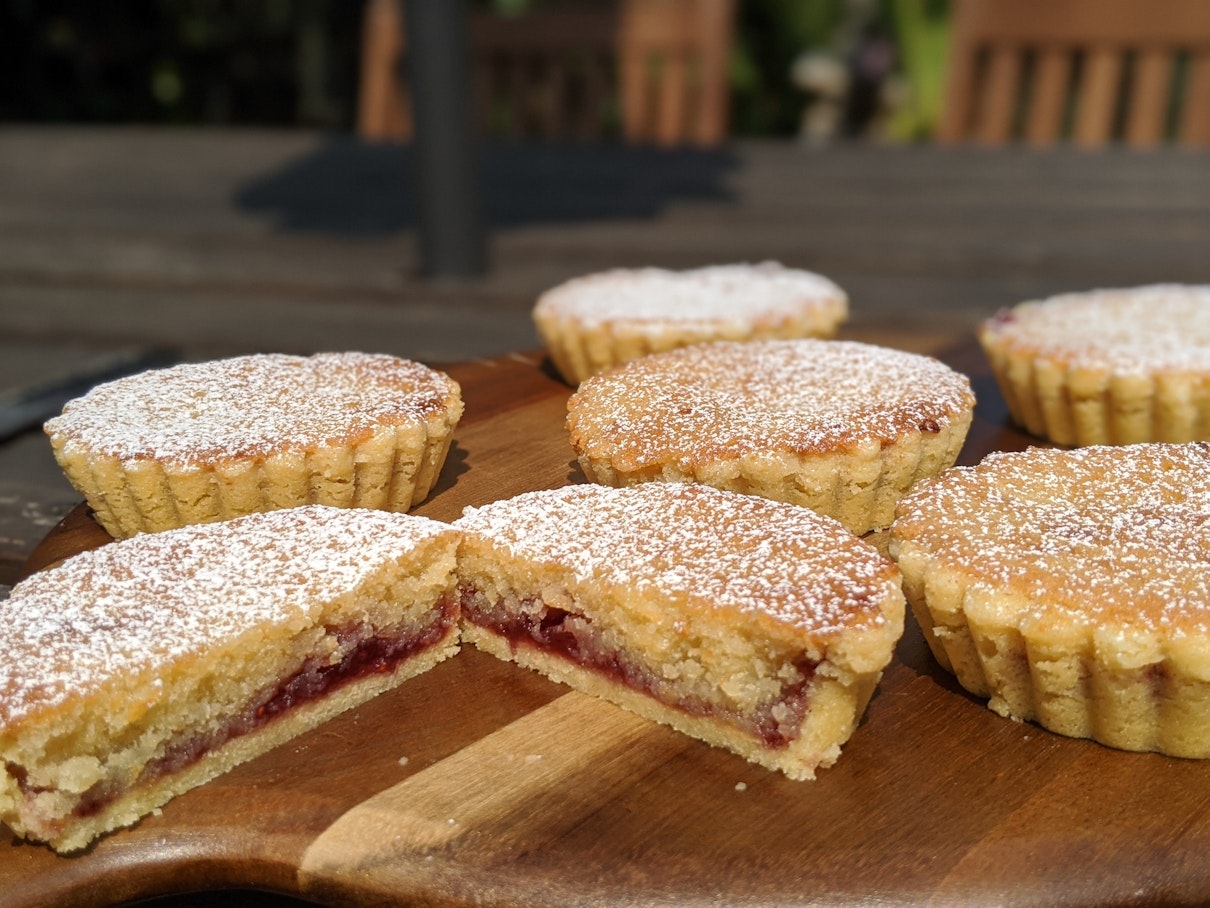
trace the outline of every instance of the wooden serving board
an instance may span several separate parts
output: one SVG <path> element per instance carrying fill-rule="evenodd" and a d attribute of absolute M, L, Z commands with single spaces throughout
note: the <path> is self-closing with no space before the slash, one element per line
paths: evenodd
<path fill-rule="evenodd" d="M 41 846 L 6 841 L 0 865 L 0 906 L 96 905 L 195 889 L 262 888 L 331 904 L 517 905 L 722 904 L 1030 904 L 1205 903 L 1210 893 L 1210 763 L 1122 752 L 999 718 L 935 665 L 911 620 L 864 719 L 835 765 L 813 782 L 795 782 L 470 649 L 425 675 L 175 800 L 134 828 L 109 835 L 80 856 L 61 857 Z M 463 386 L 467 410 L 441 484 L 419 513 L 452 520 L 465 506 L 582 479 L 562 427 L 568 391 L 536 352 L 449 368 Z M 1008 427 L 1003 405 L 977 350 L 970 343 L 941 356 L 972 377 L 980 403 L 961 462 L 974 463 L 990 450 L 1022 448 L 1032 440 Z M 109 540 L 81 506 L 51 533 L 30 559 L 29 571 Z"/>

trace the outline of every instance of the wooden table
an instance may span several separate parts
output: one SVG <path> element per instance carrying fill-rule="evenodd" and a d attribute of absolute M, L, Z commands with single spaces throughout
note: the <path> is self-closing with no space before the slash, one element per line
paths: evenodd
<path fill-rule="evenodd" d="M 410 148 L 365 146 L 346 136 L 304 131 L 0 126 L 0 409 L 6 391 L 61 378 L 61 370 L 137 351 L 167 350 L 186 360 L 271 350 L 305 354 L 321 349 L 375 349 L 434 363 L 467 361 L 537 346 L 529 311 L 538 292 L 576 275 L 621 265 L 681 267 L 769 259 L 822 272 L 838 281 L 852 296 L 851 333 L 919 345 L 931 339 L 965 337 L 978 320 L 1013 302 L 1058 291 L 1159 281 L 1210 282 L 1210 156 L 1171 149 L 1142 154 L 1113 149 L 1097 154 L 854 145 L 812 150 L 788 141 L 746 140 L 705 151 L 602 145 L 496 145 L 483 148 L 483 196 L 490 233 L 491 269 L 478 281 L 423 280 L 413 190 L 417 161 Z M 35 426 L 23 435 L 0 440 L 0 594 L 72 498 Z M 7 377 L 5 365 L 31 359 L 30 371 Z"/>
<path fill-rule="evenodd" d="M 559 428 L 565 388 L 544 371 L 536 345 L 528 312 L 537 293 L 561 280 L 601 268 L 652 264 L 677 267 L 769 258 L 827 273 L 850 291 L 854 311 L 845 336 L 944 354 L 974 376 L 981 405 L 963 460 L 1028 441 L 1006 426 L 998 395 L 969 344 L 971 326 L 1000 306 L 1055 291 L 1159 281 L 1210 282 L 1210 157 L 1182 152 L 1078 154 L 861 147 L 809 150 L 784 142 L 741 142 L 700 154 L 617 147 L 498 147 L 485 149 L 485 198 L 492 235 L 491 273 L 476 282 L 433 283 L 418 279 L 408 151 L 365 148 L 343 137 L 304 133 L 0 128 L 0 353 L 44 344 L 43 364 L 167 348 L 188 359 L 270 350 L 375 349 L 451 366 L 467 390 L 468 409 L 442 487 L 421 512 L 449 519 L 465 504 L 577 478 Z M 61 859 L 36 846 L 8 846 L 0 863 L 0 906 L 106 904 L 185 889 L 253 886 L 338 904 L 372 901 L 383 885 L 438 903 L 604 903 L 632 899 L 842 904 L 859 894 L 888 905 L 970 900 L 1027 904 L 1159 901 L 1207 902 L 1207 766 L 1115 751 L 999 719 L 936 668 L 912 628 L 841 762 L 814 783 L 791 783 L 470 651 L 399 691 L 178 799 L 134 830 L 110 836 L 82 859 Z M 56 552 L 35 547 L 45 536 L 68 548 L 101 541 L 78 509 L 59 531 L 52 520 L 75 505 L 37 428 L 0 443 L 0 588 Z M 399 848 L 366 866 L 350 863 L 353 843 L 365 859 L 398 837 Z M 399 827 L 397 797 L 417 806 Z M 578 745 L 595 748 L 585 780 Z"/>
<path fill-rule="evenodd" d="M 110 835 L 80 857 L 62 858 L 39 846 L 11 845 L 0 863 L 0 907 L 95 905 L 194 888 L 262 887 L 331 904 L 369 905 L 388 898 L 433 905 L 800 904 L 1040 904 L 1203 903 L 1210 898 L 1210 763 L 1120 752 L 997 717 L 937 667 L 910 619 L 908 629 L 861 725 L 836 764 L 813 782 L 794 782 L 470 649 L 397 690 L 175 800 L 133 829 Z M 581 481 L 561 424 L 568 388 L 552 376 L 540 353 L 527 353 L 452 367 L 464 390 L 468 408 L 441 484 L 420 513 L 451 520 L 463 507 L 531 489 Z M 962 462 L 1032 441 L 1010 427 L 981 357 L 968 341 L 943 356 L 972 377 L 980 403 Z M 107 539 L 80 508 L 34 553 L 30 568 Z"/>

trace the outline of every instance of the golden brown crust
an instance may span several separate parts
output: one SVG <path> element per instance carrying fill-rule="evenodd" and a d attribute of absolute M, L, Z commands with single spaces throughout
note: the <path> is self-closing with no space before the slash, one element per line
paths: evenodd
<path fill-rule="evenodd" d="M 615 487 L 649 481 L 695 482 L 802 505 L 836 518 L 856 534 L 889 525 L 897 499 L 916 482 L 955 463 L 973 416 L 974 398 L 968 379 L 933 358 L 860 343 L 802 339 L 786 341 L 721 342 L 684 348 L 634 361 L 586 380 L 569 400 L 567 424 L 571 443 L 588 478 Z"/>
<path fill-rule="evenodd" d="M 1115 747 L 1197 757 L 1210 756 L 1210 571 L 1205 540 L 1210 501 L 1210 445 L 1091 446 L 1070 451 L 1042 449 L 991 455 L 975 468 L 955 468 L 904 499 L 891 532 L 890 550 L 903 571 L 905 590 L 936 658 L 971 692 L 989 698 L 992 709 L 1014 718 L 1032 720 L 1062 734 L 1092 738 Z"/>
<path fill-rule="evenodd" d="M 653 268 L 617 269 L 574 279 L 544 293 L 533 308 L 534 323 L 558 370 L 569 383 L 577 384 L 591 375 L 643 356 L 707 341 L 805 337 L 832 338 L 848 315 L 848 297 L 840 287 L 820 275 L 767 262 L 756 265 L 720 265 L 681 271 Z"/>
<path fill-rule="evenodd" d="M 1210 439 L 1210 286 L 1153 285 L 1142 287 L 1073 293 L 1020 304 L 985 321 L 976 332 L 1015 421 L 1033 434 L 1063 445 L 1126 444 L 1154 441 L 1179 442 Z"/>
<path fill-rule="evenodd" d="M 312 503 L 405 511 L 425 497 L 435 483 L 462 412 L 460 388 L 448 375 L 410 361 L 384 355 L 335 353 L 304 357 L 264 354 L 154 370 L 105 384 L 66 405 L 62 414 L 45 424 L 56 457 L 72 484 L 83 494 L 102 525 L 116 537 L 229 518 L 253 512 Z"/>

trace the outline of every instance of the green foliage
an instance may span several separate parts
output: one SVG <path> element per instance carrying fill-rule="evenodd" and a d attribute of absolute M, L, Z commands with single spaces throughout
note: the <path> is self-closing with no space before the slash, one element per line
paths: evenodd
<path fill-rule="evenodd" d="M 341 125 L 352 122 L 361 4 L 326 0 L 129 0 L 120 4 L 100 4 L 82 0 L 0 0 L 0 118 L 7 121 L 283 125 Z M 324 50 L 316 59 L 304 50 L 318 46 Z"/>
<path fill-rule="evenodd" d="M 843 14 L 844 0 L 738 0 L 737 34 L 732 67 L 733 90 L 732 129 L 738 135 L 791 135 L 796 132 L 803 99 L 789 81 L 790 68 L 796 57 L 806 49 L 828 47 Z"/>
<path fill-rule="evenodd" d="M 901 70 L 909 88 L 908 102 L 897 113 L 890 128 L 893 137 L 903 140 L 921 139 L 930 136 L 940 117 L 943 95 L 949 30 L 948 25 L 948 3 L 943 0 L 885 0 L 896 38 Z"/>

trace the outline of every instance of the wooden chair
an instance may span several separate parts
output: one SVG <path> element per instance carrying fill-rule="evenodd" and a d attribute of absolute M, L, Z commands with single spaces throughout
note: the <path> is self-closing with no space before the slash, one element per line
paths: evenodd
<path fill-rule="evenodd" d="M 728 68 L 734 30 L 735 0 L 623 0 L 619 52 L 621 111 L 624 137 L 631 142 L 653 142 L 660 145 L 693 144 L 706 146 L 719 144 L 727 135 L 729 119 Z"/>
<path fill-rule="evenodd" d="M 733 38 L 736 0 L 622 0 L 616 3 L 555 4 L 515 18 L 478 11 L 471 16 L 469 37 L 476 121 L 482 134 L 562 140 L 590 140 L 618 134 L 633 143 L 714 145 L 727 136 L 729 95 L 727 62 Z M 368 141 L 409 141 L 413 130 L 406 80 L 404 23 L 399 0 L 368 0 L 364 18 L 357 133 Z"/>
<path fill-rule="evenodd" d="M 1168 141 L 1191 146 L 1210 145 L 1210 0 L 954 0 L 946 106 L 937 136 L 941 142 L 998 145 L 1017 141 L 1040 147 L 1065 142 L 1090 149 L 1117 142 L 1132 147 L 1150 147 Z"/>

